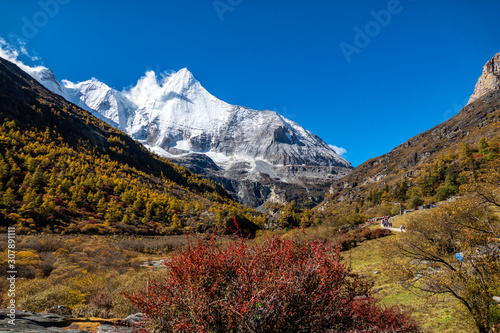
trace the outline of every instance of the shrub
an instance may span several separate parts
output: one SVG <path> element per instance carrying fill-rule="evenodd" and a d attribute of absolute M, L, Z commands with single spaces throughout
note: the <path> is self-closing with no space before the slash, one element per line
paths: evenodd
<path fill-rule="evenodd" d="M 53 252 L 61 247 L 60 241 L 54 238 L 35 236 L 26 236 L 22 241 L 19 246 L 24 249 L 32 249 L 38 252 Z"/>
<path fill-rule="evenodd" d="M 417 209 L 418 207 L 424 203 L 423 199 L 422 199 L 418 196 L 413 196 L 411 200 L 409 206 L 409 207 L 413 209 Z"/>
<path fill-rule="evenodd" d="M 390 235 L 391 234 L 391 230 L 387 229 L 383 229 L 379 228 L 372 231 L 371 230 L 372 238 L 378 238 Z"/>
<path fill-rule="evenodd" d="M 358 241 L 362 241 L 364 239 L 368 239 L 372 238 L 372 234 L 370 229 L 368 228 L 362 228 L 355 230 L 354 234 L 358 240 Z"/>
<path fill-rule="evenodd" d="M 457 186 L 452 186 L 442 185 L 437 191 L 435 195 L 435 199 L 438 201 L 442 201 L 453 195 L 457 194 L 458 192 L 459 191 Z"/>
<path fill-rule="evenodd" d="M 79 304 L 72 312 L 73 316 L 79 317 L 82 318 L 88 318 L 95 317 L 104 318 L 108 316 L 107 312 L 105 309 L 101 309 L 96 307 L 89 304 Z"/>
<path fill-rule="evenodd" d="M 392 308 L 381 310 L 370 296 L 370 284 L 363 281 L 343 262 L 338 248 L 318 240 L 307 242 L 277 237 L 270 237 L 251 247 L 243 239 L 223 245 L 213 241 L 197 241 L 165 263 L 169 274 L 162 280 L 150 280 L 146 291 L 124 294 L 128 299 L 150 318 L 150 328 L 163 332 L 350 332 L 366 331 L 389 332 L 416 332 L 417 328 L 407 315 Z"/>
<path fill-rule="evenodd" d="M 18 274 L 17 272 L 18 277 L 29 279 L 31 279 L 35 278 L 36 274 L 36 270 L 34 266 L 30 265 L 26 265 L 24 266 L 20 266 L 18 269 Z"/>
<path fill-rule="evenodd" d="M 59 286 L 53 286 L 48 289 L 43 290 L 26 299 L 24 299 L 18 304 L 22 308 L 31 311 L 50 311 L 50 308 L 63 304 L 70 308 L 75 307 L 85 302 L 85 295 L 79 291 L 67 286 L 57 285 Z"/>

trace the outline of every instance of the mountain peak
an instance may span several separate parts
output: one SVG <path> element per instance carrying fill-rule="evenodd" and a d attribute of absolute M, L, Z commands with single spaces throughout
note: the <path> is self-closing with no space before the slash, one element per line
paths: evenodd
<path fill-rule="evenodd" d="M 193 75 L 187 68 L 184 68 L 180 69 L 177 73 L 176 71 L 175 75 L 179 75 L 185 77 L 193 77 Z"/>
<path fill-rule="evenodd" d="M 178 71 L 174 73 L 168 78 L 168 82 L 172 85 L 174 86 L 186 88 L 198 82 L 194 77 L 192 73 L 186 68 L 183 68 Z"/>
<path fill-rule="evenodd" d="M 493 58 L 489 60 L 483 68 L 483 72 L 476 85 L 474 92 L 469 101 L 469 104 L 473 102 L 482 96 L 491 91 L 496 90 L 500 90 L 500 53 L 497 53 Z"/>

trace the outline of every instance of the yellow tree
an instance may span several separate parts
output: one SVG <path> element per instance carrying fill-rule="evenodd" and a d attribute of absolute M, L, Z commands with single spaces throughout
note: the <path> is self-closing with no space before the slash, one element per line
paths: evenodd
<path fill-rule="evenodd" d="M 494 293 L 500 292 L 500 245 L 494 242 L 500 235 L 500 222 L 495 214 L 495 209 L 500 208 L 500 204 L 496 191 L 500 183 L 500 173 L 493 166 L 488 173 L 477 179 L 480 181 L 463 188 L 462 198 L 426 212 L 410 216 L 407 226 L 407 232 L 398 237 L 390 248 L 394 271 L 399 279 L 408 286 L 424 291 L 427 295 L 448 294 L 459 300 L 471 315 L 479 332 L 488 332 L 492 324 L 500 321 L 498 307 L 493 301 Z"/>

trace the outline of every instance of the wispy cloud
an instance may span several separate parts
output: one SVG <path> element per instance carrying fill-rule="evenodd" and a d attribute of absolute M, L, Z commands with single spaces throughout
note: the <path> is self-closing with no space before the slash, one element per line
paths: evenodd
<path fill-rule="evenodd" d="M 347 153 L 347 150 L 345 148 L 334 146 L 336 145 L 329 145 L 329 147 L 335 151 L 339 156 L 342 156 Z"/>
<path fill-rule="evenodd" d="M 24 56 L 28 58 L 28 59 L 32 61 L 36 61 L 40 60 L 39 57 L 30 55 L 28 51 L 25 43 L 21 41 L 18 41 L 18 45 L 17 47 L 10 44 L 4 39 L 0 36 L 0 57 L 1 57 L 17 64 L 22 63 L 19 59 L 20 56 Z"/>

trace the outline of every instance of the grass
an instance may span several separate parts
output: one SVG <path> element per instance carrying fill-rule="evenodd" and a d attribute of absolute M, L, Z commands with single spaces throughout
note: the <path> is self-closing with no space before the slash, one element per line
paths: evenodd
<path fill-rule="evenodd" d="M 419 214 L 423 211 L 416 211 L 414 212 L 413 212 L 402 215 L 395 216 L 393 220 L 393 227 L 398 228 L 402 225 L 404 225 L 408 224 L 408 223 L 410 216 L 414 216 Z"/>
<path fill-rule="evenodd" d="M 362 242 L 356 247 L 345 253 L 345 258 L 351 259 L 351 265 L 354 272 L 361 274 L 374 283 L 375 296 L 386 306 L 399 306 L 412 308 L 414 311 L 413 316 L 421 325 L 424 332 L 438 332 L 443 333 L 450 332 L 474 332 L 476 328 L 465 309 L 456 299 L 449 297 L 442 297 L 429 300 L 418 295 L 414 292 L 405 288 L 392 279 L 391 275 L 387 269 L 387 262 L 384 258 L 383 254 L 384 248 L 390 247 L 390 241 L 395 237 L 399 237 L 399 235 L 392 235 L 384 238 Z"/>

